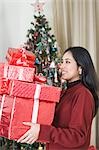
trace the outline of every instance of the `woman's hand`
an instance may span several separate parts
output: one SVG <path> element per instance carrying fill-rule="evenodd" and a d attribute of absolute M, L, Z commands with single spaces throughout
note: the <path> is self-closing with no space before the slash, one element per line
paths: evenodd
<path fill-rule="evenodd" d="M 38 139 L 40 128 L 40 124 L 36 124 L 29 122 L 25 122 L 22 124 L 26 125 L 31 126 L 31 128 L 16 142 L 25 143 L 32 144 Z"/>

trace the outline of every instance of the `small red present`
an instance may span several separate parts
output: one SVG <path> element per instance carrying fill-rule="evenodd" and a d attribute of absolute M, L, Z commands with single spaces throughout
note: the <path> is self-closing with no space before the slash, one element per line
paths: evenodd
<path fill-rule="evenodd" d="M 22 98 L 6 95 L 4 98 L 4 94 L 2 97 L 1 95 L 1 106 L 2 106 L 0 110 L 1 110 L 0 116 L 1 120 L 1 124 L 2 128 L 1 136 L 7 137 L 7 138 L 16 140 L 20 138 L 20 137 L 30 128 L 22 124 L 22 122 L 30 122 L 44 124 L 51 124 L 53 120 L 55 108 L 56 102 L 59 102 L 60 96 L 60 92 L 61 92 L 60 88 L 54 87 L 53 87 L 49 90 L 45 87 L 47 86 L 46 84 L 44 88 L 44 85 L 36 84 L 35 86 L 34 84 L 34 89 L 32 89 L 34 92 L 34 97 L 32 98 Z M 5 121 L 7 126 L 5 128 Z M 11 111 L 12 112 L 7 111 L 7 109 Z M 52 88 L 56 88 L 56 92 L 55 89 Z M 50 91 L 51 89 L 51 93 L 50 95 Z M 5 104 L 6 101 L 6 106 Z M 13 101 L 12 99 L 13 97 Z M 10 120 L 9 118 L 10 116 Z"/>
<path fill-rule="evenodd" d="M 8 62 L 8 64 L 11 64 L 21 66 L 24 64 L 25 66 L 34 67 L 34 61 L 28 60 L 22 60 L 22 58 L 15 58 L 14 56 L 14 58 L 7 53 L 6 58 Z M 25 65 L 23 62 L 21 61 L 25 61 Z M 20 62 L 19 63 L 19 61 L 20 61 Z"/>
<path fill-rule="evenodd" d="M 9 62 L 9 63 L 13 64 L 13 58 L 17 58 L 17 59 L 21 58 L 23 54 L 25 54 L 25 58 L 26 57 L 28 61 L 32 61 L 34 64 L 35 62 L 36 57 L 33 53 L 33 52 L 25 50 L 24 48 L 8 48 L 8 49 L 7 53 L 6 58 Z"/>
<path fill-rule="evenodd" d="M 35 68 L 28 67 L 18 66 L 10 65 L 2 63 L 0 63 L 0 78 L 5 78 L 13 80 L 20 80 L 29 82 L 33 82 L 35 72 Z"/>

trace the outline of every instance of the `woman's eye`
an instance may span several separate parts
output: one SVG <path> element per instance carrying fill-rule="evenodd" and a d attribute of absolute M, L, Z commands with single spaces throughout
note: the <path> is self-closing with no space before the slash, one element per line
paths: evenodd
<path fill-rule="evenodd" d="M 70 63 L 70 61 L 65 61 L 65 63 Z"/>
<path fill-rule="evenodd" d="M 67 63 L 65 64 L 72 63 L 68 60 L 61 60 L 61 63 Z"/>

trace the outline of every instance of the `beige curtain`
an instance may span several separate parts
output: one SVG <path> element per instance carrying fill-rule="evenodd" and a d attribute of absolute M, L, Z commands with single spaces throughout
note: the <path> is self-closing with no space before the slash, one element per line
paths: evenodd
<path fill-rule="evenodd" d="M 99 40 L 98 42 L 99 36 L 99 0 L 53 0 L 53 5 L 54 23 L 54 29 L 56 37 L 58 44 L 61 49 L 61 54 L 67 47 L 72 46 L 82 46 L 88 49 L 91 55 L 98 73 L 99 71 L 99 58 L 98 60 L 99 53 L 98 48 L 99 50 Z M 92 144 L 99 146 L 99 121 L 98 117 L 99 115 L 97 115 L 93 122 L 92 132 L 91 143 Z"/>

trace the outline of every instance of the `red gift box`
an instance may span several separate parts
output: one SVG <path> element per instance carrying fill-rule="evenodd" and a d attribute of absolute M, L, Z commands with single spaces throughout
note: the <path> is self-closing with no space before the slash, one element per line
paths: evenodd
<path fill-rule="evenodd" d="M 13 80 L 20 80 L 29 82 L 33 82 L 35 72 L 35 68 L 28 67 L 18 66 L 10 65 L 2 63 L 0 63 L 0 78 L 5 78 Z"/>
<path fill-rule="evenodd" d="M 14 58 L 7 53 L 6 58 L 8 62 L 8 64 L 19 65 L 20 66 L 21 65 L 22 67 L 22 62 L 21 64 L 17 64 L 18 58 L 14 57 Z M 28 60 L 26 60 L 26 66 L 33 67 L 34 67 L 34 61 Z"/>
<path fill-rule="evenodd" d="M 34 62 L 35 62 L 36 57 L 35 56 L 33 53 L 33 52 L 25 50 L 26 49 L 20 48 L 8 48 L 7 55 L 6 54 L 6 59 L 10 60 L 11 60 L 11 58 L 17 58 L 17 59 L 21 57 L 22 55 L 23 50 L 24 51 L 27 58 L 27 60 Z M 10 58 L 10 59 L 9 59 L 9 58 Z"/>
<path fill-rule="evenodd" d="M 8 92 L 10 96 L 25 98 L 34 98 L 34 96 L 37 85 L 41 86 L 40 96 L 40 100 L 46 101 L 47 100 L 53 102 L 53 99 L 55 99 L 55 101 L 59 100 L 60 92 L 60 88 L 58 87 L 50 86 L 45 84 L 41 84 L 41 85 L 34 83 L 36 84 L 32 83 L 25 82 L 14 80 L 16 81 L 10 81 L 8 90 L 7 94 Z"/>
<path fill-rule="evenodd" d="M 19 66 L 24 66 L 33 67 L 35 63 L 36 56 L 30 51 L 25 50 L 27 49 L 21 48 L 8 48 L 8 49 L 7 53 L 6 58 L 8 62 L 8 64 Z"/>
<path fill-rule="evenodd" d="M 1 136 L 7 137 L 7 138 L 15 140 L 19 139 L 19 138 L 30 128 L 22 124 L 22 122 L 31 122 L 35 123 L 46 124 L 48 125 L 52 123 L 54 115 L 55 107 L 57 101 L 58 103 L 60 96 L 61 89 L 60 91 L 60 89 L 56 87 L 56 95 L 55 93 L 55 89 L 53 90 L 54 87 L 49 90 L 47 89 L 46 91 L 46 85 L 44 88 L 44 85 L 36 84 L 34 87 L 33 92 L 34 90 L 34 97 L 29 99 L 30 98 L 22 98 L 11 96 L 6 95 L 5 97 L 0 96 L 1 100 L 1 113 L 0 113 L 2 132 L 1 131 Z M 5 121 L 7 126 L 5 128 Z M 7 111 L 7 109 L 11 111 L 12 112 Z M 50 95 L 50 91 L 51 89 L 51 93 Z M 53 94 L 53 98 L 52 96 Z M 5 104 L 6 102 L 6 106 Z M 10 116 L 10 120 L 9 118 Z"/>
<path fill-rule="evenodd" d="M 19 97 L 28 98 L 33 98 L 34 90 L 32 89 L 35 89 L 37 83 L 40 84 L 44 85 L 43 86 L 43 90 L 45 86 L 45 90 L 49 90 L 50 93 L 52 89 L 53 90 L 55 91 L 54 94 L 55 96 L 56 88 L 50 86 L 50 89 L 49 86 L 46 85 L 46 87 L 44 83 L 46 83 L 46 78 L 41 76 L 42 77 L 38 76 L 35 76 L 34 78 L 34 82 L 26 82 L 15 80 L 10 80 L 6 78 L 1 78 L 0 81 L 0 92 L 1 96 L 3 94 L 9 94 L 11 97 L 11 95 Z"/>

